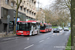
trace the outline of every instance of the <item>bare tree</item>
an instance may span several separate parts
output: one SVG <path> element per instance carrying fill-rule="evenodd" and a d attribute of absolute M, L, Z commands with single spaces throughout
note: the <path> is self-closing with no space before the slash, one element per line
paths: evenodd
<path fill-rule="evenodd" d="M 41 9 L 37 12 L 36 19 L 37 20 L 38 20 L 43 23 L 45 22 L 45 12 L 44 14 L 43 9 L 39 8 Z"/>
<path fill-rule="evenodd" d="M 57 25 L 58 23 L 58 18 L 57 14 L 52 12 L 52 11 L 48 9 L 45 9 L 43 10 L 45 14 L 46 19 L 45 17 L 45 19 L 47 23 L 51 23 L 53 25 Z M 54 15 L 55 14 L 57 15 Z"/>
<path fill-rule="evenodd" d="M 69 18 L 71 17 L 71 10 L 70 12 L 71 8 L 71 0 L 55 0 L 54 4 L 51 6 L 49 7 L 51 8 L 53 9 L 51 9 L 53 13 L 57 12 L 59 18 L 58 22 L 59 20 L 60 22 L 59 21 L 60 24 L 65 23 L 65 25 L 68 25 L 66 23 L 71 21 L 70 20 Z M 55 15 L 56 15 L 56 14 L 55 13 Z M 60 19 L 61 19 L 62 20 L 60 20 Z M 65 21 L 66 21 L 67 22 L 65 22 Z"/>
<path fill-rule="evenodd" d="M 23 0 L 17 0 L 17 1 L 16 5 L 17 3 L 16 13 L 15 21 L 14 28 L 14 33 L 16 33 L 16 25 L 18 14 L 18 10 L 20 5 L 22 1 Z"/>

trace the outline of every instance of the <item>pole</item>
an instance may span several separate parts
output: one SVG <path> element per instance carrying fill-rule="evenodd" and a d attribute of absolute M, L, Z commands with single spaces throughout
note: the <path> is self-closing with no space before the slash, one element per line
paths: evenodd
<path fill-rule="evenodd" d="M 8 14 L 7 19 L 7 29 L 6 36 L 8 34 L 9 30 L 9 22 L 10 16 Z"/>
<path fill-rule="evenodd" d="M 7 29 L 6 36 L 8 33 L 9 28 L 8 30 L 9 24 L 9 22 L 8 24 L 9 19 L 7 17 Z"/>

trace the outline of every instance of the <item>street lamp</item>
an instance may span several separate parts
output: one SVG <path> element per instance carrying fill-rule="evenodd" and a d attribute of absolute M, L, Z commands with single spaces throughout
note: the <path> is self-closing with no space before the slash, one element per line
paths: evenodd
<path fill-rule="evenodd" d="M 6 36 L 8 34 L 9 30 L 9 20 L 10 22 L 9 18 L 10 20 L 10 15 L 8 15 L 7 18 L 7 29 Z"/>

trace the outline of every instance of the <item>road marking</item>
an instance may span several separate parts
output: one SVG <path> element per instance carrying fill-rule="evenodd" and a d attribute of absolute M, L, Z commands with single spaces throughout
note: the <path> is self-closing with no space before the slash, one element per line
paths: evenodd
<path fill-rule="evenodd" d="M 29 40 L 29 38 L 26 39 Z"/>
<path fill-rule="evenodd" d="M 33 44 L 29 46 L 24 48 L 25 49 L 27 49 L 35 45 Z"/>
<path fill-rule="evenodd" d="M 44 41 L 45 40 L 41 40 L 41 41 L 38 42 L 40 43 Z"/>

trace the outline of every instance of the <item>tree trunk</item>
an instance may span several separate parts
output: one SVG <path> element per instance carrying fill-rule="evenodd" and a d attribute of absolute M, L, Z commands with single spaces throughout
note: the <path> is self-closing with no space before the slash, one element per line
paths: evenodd
<path fill-rule="evenodd" d="M 71 50 L 75 50 L 75 0 L 71 0 L 71 44 L 74 48 Z"/>
<path fill-rule="evenodd" d="M 18 14 L 18 9 L 17 7 L 16 12 L 15 22 L 14 27 L 14 33 L 16 33 L 16 25 Z"/>

